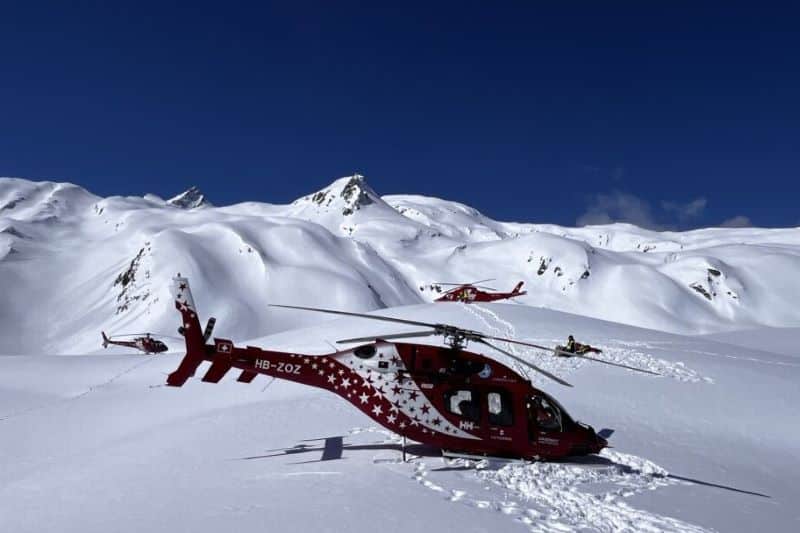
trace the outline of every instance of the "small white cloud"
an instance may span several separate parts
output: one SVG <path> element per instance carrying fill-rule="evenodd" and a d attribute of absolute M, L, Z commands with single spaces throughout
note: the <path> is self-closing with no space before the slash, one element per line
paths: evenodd
<path fill-rule="evenodd" d="M 623 222 L 633 224 L 642 228 L 660 231 L 681 229 L 690 226 L 704 214 L 708 202 L 705 197 L 699 197 L 685 203 L 662 201 L 655 210 L 648 201 L 631 194 L 618 191 L 607 193 L 597 194 L 589 198 L 588 208 L 576 221 L 577 226 L 607 224 L 617 222 Z"/>
<path fill-rule="evenodd" d="M 690 221 L 691 219 L 699 217 L 703 212 L 707 204 L 707 200 L 703 197 L 699 197 L 687 203 L 683 204 L 675 202 L 662 202 L 663 209 L 667 212 L 673 213 L 677 216 L 679 223 L 684 224 Z"/>
<path fill-rule="evenodd" d="M 608 224 L 614 222 L 625 222 L 649 229 L 659 229 L 659 225 L 655 222 L 650 205 L 645 201 L 633 195 L 617 191 L 607 194 L 598 194 L 593 197 L 586 212 L 579 217 L 575 223 L 579 226 L 601 224 Z"/>
<path fill-rule="evenodd" d="M 749 218 L 745 216 L 740 215 L 723 221 L 720 225 L 720 227 L 735 228 L 752 227 L 752 222 Z"/>

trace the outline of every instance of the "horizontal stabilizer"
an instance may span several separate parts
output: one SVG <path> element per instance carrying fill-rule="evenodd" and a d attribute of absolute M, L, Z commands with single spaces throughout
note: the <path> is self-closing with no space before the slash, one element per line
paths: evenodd
<path fill-rule="evenodd" d="M 606 428 L 600 430 L 597 434 L 599 436 L 605 439 L 607 439 L 611 437 L 611 436 L 615 431 L 614 429 Z"/>
<path fill-rule="evenodd" d="M 211 366 L 202 379 L 203 382 L 217 383 L 231 368 L 231 363 L 228 357 L 220 356 L 215 358 Z"/>
<path fill-rule="evenodd" d="M 167 385 L 179 387 L 183 385 L 188 379 L 194 375 L 197 368 L 203 360 L 201 355 L 192 354 L 184 357 L 178 368 L 167 377 Z"/>
<path fill-rule="evenodd" d="M 251 383 L 258 374 L 255 372 L 244 370 L 237 379 L 237 381 L 244 383 Z"/>

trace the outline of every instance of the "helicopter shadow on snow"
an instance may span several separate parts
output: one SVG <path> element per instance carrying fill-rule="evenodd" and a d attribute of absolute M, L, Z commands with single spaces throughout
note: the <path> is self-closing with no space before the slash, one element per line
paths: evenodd
<path fill-rule="evenodd" d="M 404 446 L 397 442 L 386 441 L 367 443 L 345 443 L 345 436 L 332 436 L 304 440 L 292 447 L 267 450 L 265 454 L 239 458 L 239 460 L 250 460 L 267 459 L 294 455 L 320 453 L 320 458 L 290 463 L 294 465 L 309 464 L 346 459 L 344 451 L 392 451 L 407 454 L 412 457 L 437 458 L 443 457 L 441 449 L 423 444 L 413 443 Z M 737 493 L 765 498 L 772 498 L 766 494 L 670 473 L 646 473 L 631 466 L 615 462 L 598 454 L 561 459 L 553 462 L 559 464 L 593 468 L 614 468 L 624 474 L 637 475 L 644 475 L 654 478 L 670 479 L 707 487 L 720 489 Z M 468 462 L 463 464 L 448 464 L 442 467 L 430 470 L 439 472 L 472 470 L 476 468 Z M 509 463 L 501 459 L 487 458 L 484 468 L 495 469 Z M 605 429 L 600 432 L 610 436 L 614 430 Z"/>
<path fill-rule="evenodd" d="M 250 460 L 265 459 L 311 453 L 321 453 L 321 458 L 290 463 L 295 465 L 315 463 L 346 459 L 344 451 L 394 451 L 400 453 L 404 451 L 410 456 L 419 457 L 441 457 L 441 450 L 431 446 L 415 443 L 404 446 L 398 442 L 345 443 L 344 436 L 331 436 L 313 439 L 306 439 L 292 447 L 266 450 L 266 454 L 239 458 L 239 460 Z"/>
<path fill-rule="evenodd" d="M 737 493 L 771 499 L 769 495 L 757 492 L 734 487 L 670 473 L 646 472 L 635 468 L 631 466 L 615 462 L 605 457 L 597 455 L 586 455 L 588 456 L 572 457 L 552 462 L 562 464 L 580 466 L 584 466 L 588 468 L 614 468 L 624 474 L 637 475 L 642 475 L 657 479 L 669 479 L 707 487 L 720 489 Z"/>

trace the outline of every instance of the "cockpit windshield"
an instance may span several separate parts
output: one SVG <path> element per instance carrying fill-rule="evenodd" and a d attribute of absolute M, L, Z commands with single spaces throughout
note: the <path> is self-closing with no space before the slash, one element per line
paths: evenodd
<path fill-rule="evenodd" d="M 528 418 L 531 425 L 545 431 L 564 431 L 564 424 L 572 421 L 561 406 L 551 397 L 543 393 L 539 393 L 527 399 Z"/>

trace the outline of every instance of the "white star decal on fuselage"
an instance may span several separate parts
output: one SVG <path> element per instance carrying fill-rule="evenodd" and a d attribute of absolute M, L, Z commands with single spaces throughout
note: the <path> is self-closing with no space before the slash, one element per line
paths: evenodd
<path fill-rule="evenodd" d="M 481 440 L 480 438 L 465 431 L 454 425 L 441 414 L 413 379 L 401 378 L 398 371 L 405 371 L 405 365 L 398 355 L 395 346 L 390 343 L 377 343 L 378 353 L 367 361 L 357 357 L 351 351 L 337 354 L 336 359 L 347 367 L 360 378 L 363 390 L 359 398 L 362 405 L 370 401 L 369 389 L 374 389 L 372 396 L 376 403 L 372 411 L 377 417 L 385 410 L 376 402 L 387 401 L 390 415 L 394 417 L 393 424 L 401 413 L 411 420 L 411 426 L 422 426 L 432 433 L 440 433 L 456 437 Z M 381 366 L 377 366 L 377 359 L 383 360 Z M 375 407 L 380 407 L 380 414 L 375 413 Z M 369 368 L 370 363 L 377 368 Z M 389 363 L 389 367 L 382 366 Z"/>

